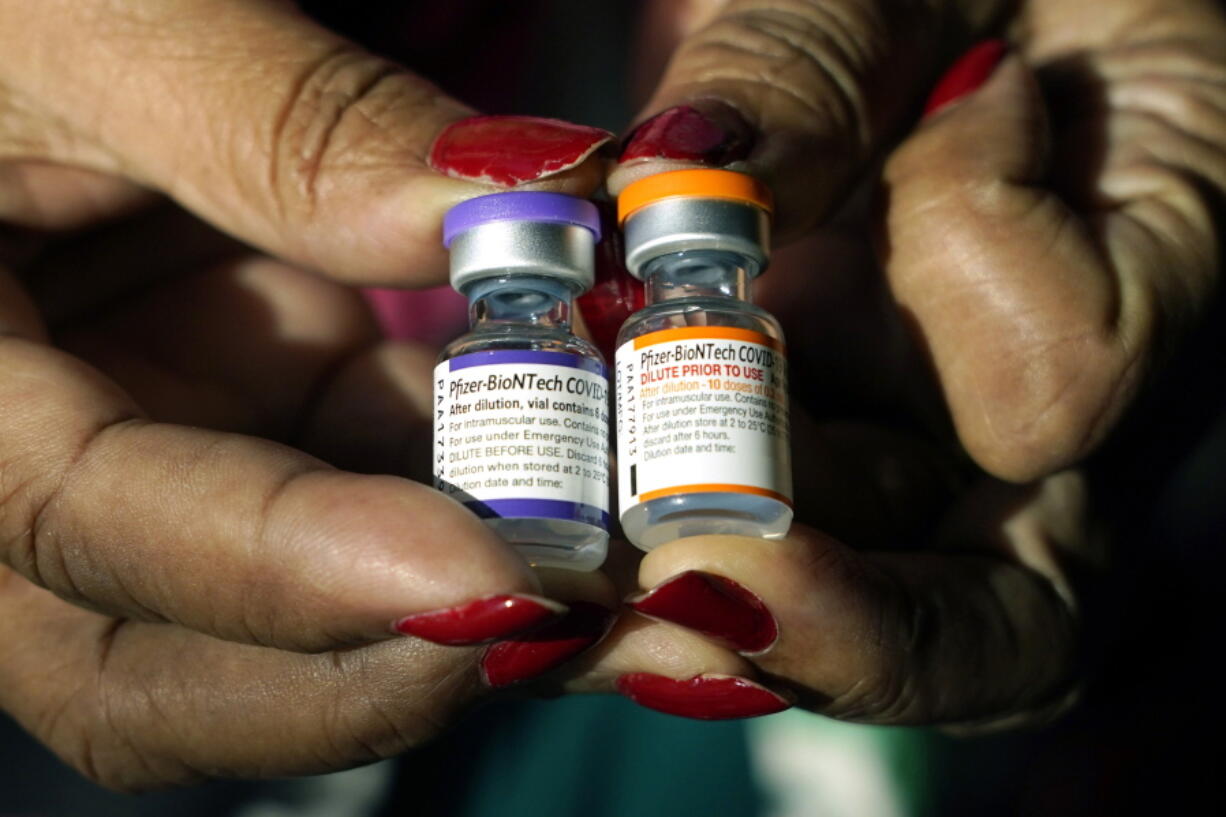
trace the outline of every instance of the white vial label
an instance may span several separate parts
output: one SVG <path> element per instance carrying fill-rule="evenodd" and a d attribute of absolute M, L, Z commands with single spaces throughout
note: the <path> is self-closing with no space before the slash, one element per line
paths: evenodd
<path fill-rule="evenodd" d="M 728 492 L 767 496 L 792 504 L 785 354 L 780 342 L 762 333 L 739 328 L 706 326 L 668 329 L 646 334 L 625 343 L 616 351 L 618 478 L 621 513 L 643 502 L 674 495 L 709 492 Z"/>
<path fill-rule="evenodd" d="M 490 350 L 454 357 L 435 368 L 435 419 L 434 440 L 435 486 L 458 499 L 483 518 L 544 518 L 580 521 L 607 529 L 609 522 L 607 372 L 599 361 L 561 352 L 521 350 Z"/>

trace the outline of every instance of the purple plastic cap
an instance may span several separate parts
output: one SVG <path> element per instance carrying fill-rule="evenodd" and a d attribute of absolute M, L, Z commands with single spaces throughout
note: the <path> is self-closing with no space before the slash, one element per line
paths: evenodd
<path fill-rule="evenodd" d="M 519 221 L 567 224 L 585 228 L 593 234 L 595 243 L 601 239 L 599 212 L 590 201 L 563 194 L 544 192 L 507 192 L 483 196 L 467 200 L 451 208 L 444 217 L 444 246 L 450 248 L 453 238 L 470 229 L 483 224 L 504 221 Z"/>

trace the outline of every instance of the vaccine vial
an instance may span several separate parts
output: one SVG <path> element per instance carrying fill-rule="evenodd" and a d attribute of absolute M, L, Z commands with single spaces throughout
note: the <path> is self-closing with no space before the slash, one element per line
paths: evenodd
<path fill-rule="evenodd" d="M 591 570 L 600 566 L 606 556 L 609 520 L 608 373 L 596 347 L 571 333 L 572 300 L 592 285 L 594 247 L 600 236 L 598 211 L 589 201 L 550 192 L 510 192 L 474 198 L 452 208 L 444 218 L 444 243 L 450 250 L 451 284 L 469 299 L 470 331 L 443 348 L 434 373 L 434 458 L 436 487 L 467 505 L 535 565 Z"/>
<path fill-rule="evenodd" d="M 630 317 L 618 335 L 615 366 L 620 520 L 627 539 L 646 551 L 673 539 L 704 534 L 734 534 L 773 538 L 786 534 L 792 518 L 786 358 L 781 327 L 770 314 L 751 303 L 750 286 L 768 262 L 771 197 L 765 187 L 751 177 L 727 171 L 701 169 L 656 174 L 629 185 L 618 198 L 618 217 L 623 227 L 628 271 L 646 284 L 646 306 Z"/>

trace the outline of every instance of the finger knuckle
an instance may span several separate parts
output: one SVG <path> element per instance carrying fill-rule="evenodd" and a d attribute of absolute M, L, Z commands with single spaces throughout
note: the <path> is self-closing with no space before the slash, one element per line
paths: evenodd
<path fill-rule="evenodd" d="M 245 540 L 251 544 L 227 591 L 233 637 L 238 640 L 305 653 L 318 653 L 379 639 L 370 632 L 370 602 L 366 583 L 350 581 L 352 577 L 382 575 L 396 570 L 403 557 L 395 521 L 403 507 L 400 492 L 403 482 L 398 478 L 350 474 L 333 470 L 316 460 L 296 457 L 253 494 Z"/>
<path fill-rule="evenodd" d="M 1220 43 L 1221 29 L 1210 36 L 1172 36 L 1110 48 L 1100 59 L 1098 68 L 1114 88 L 1112 99 L 1123 109 L 1152 113 L 1187 131 L 1213 137 L 1221 132 L 1224 117 L 1223 104 L 1226 100 L 1226 48 Z"/>
<path fill-rule="evenodd" d="M 319 55 L 296 71 L 267 133 L 269 160 L 267 186 L 280 213 L 311 216 L 334 171 L 363 172 L 424 163 L 421 145 L 427 143 L 428 135 L 415 132 L 411 119 L 402 117 L 392 124 L 392 115 L 408 106 L 429 107 L 440 97 L 426 84 L 409 82 L 397 65 L 342 44 Z"/>
<path fill-rule="evenodd" d="M 58 478 L 46 486 L 42 494 L 31 505 L 30 522 L 17 544 L 22 551 L 19 557 L 27 568 L 29 577 L 68 601 L 88 604 L 91 596 L 90 589 L 105 570 L 91 557 L 88 545 L 73 534 L 70 520 L 64 508 L 80 474 L 91 466 L 95 452 L 104 447 L 111 436 L 140 421 L 130 415 L 125 414 L 103 420 L 89 428 L 78 438 Z"/>
<path fill-rule="evenodd" d="M 177 758 L 154 748 L 149 736 L 163 729 L 177 730 L 179 726 L 171 722 L 161 699 L 167 690 L 141 685 L 138 679 L 116 669 L 111 658 L 127 629 L 127 620 L 115 619 L 99 630 L 95 647 L 89 655 L 90 667 L 74 666 L 77 681 L 71 690 L 59 697 L 55 706 L 44 714 L 35 732 L 85 778 L 102 787 L 122 793 L 137 793 L 171 785 L 182 785 L 202 779 L 201 774 Z"/>
<path fill-rule="evenodd" d="M 807 123 L 813 131 L 848 141 L 843 147 L 861 153 L 872 143 L 865 85 L 872 64 L 889 37 L 883 19 L 857 4 L 808 2 L 804 0 L 777 0 L 773 2 L 737 2 L 682 51 L 700 82 L 720 81 L 742 86 L 745 98 L 755 100 L 761 110 L 776 107 Z"/>
<path fill-rule="evenodd" d="M 1140 76 L 1120 84 L 1122 89 L 1115 92 L 1125 98 L 1124 109 L 1153 116 L 1175 133 L 1203 140 L 1209 144 L 1216 145 L 1220 142 L 1220 135 L 1226 127 L 1226 80 L 1217 79 L 1189 80 L 1183 76 L 1160 75 Z"/>
<path fill-rule="evenodd" d="M 368 653 L 336 652 L 331 655 L 337 693 L 321 722 L 338 763 L 351 764 L 357 759 L 370 762 L 397 755 L 422 744 L 446 730 L 455 707 L 466 698 L 465 689 L 471 684 L 471 666 L 467 661 L 421 662 L 418 673 L 395 684 L 388 685 L 381 661 L 370 658 Z"/>
<path fill-rule="evenodd" d="M 43 398 L 44 409 L 5 414 L 26 419 L 14 422 L 5 445 L 0 445 L 0 550 L 6 562 L 34 582 L 73 602 L 85 601 L 94 570 L 89 549 L 75 536 L 66 506 L 79 478 L 91 467 L 112 436 L 141 421 L 135 411 L 123 400 L 107 410 L 77 411 L 80 399 L 88 399 L 87 395 L 64 393 L 48 383 L 50 376 L 33 374 L 46 371 L 63 362 L 58 354 L 21 339 L 0 339 L 0 365 L 11 365 L 0 398 L 0 403 L 21 401 L 28 408 L 30 398 Z M 55 437 L 46 446 L 22 445 L 42 435 L 45 428 L 55 428 Z M 48 408 L 46 398 L 49 389 L 56 392 Z"/>
<path fill-rule="evenodd" d="M 387 701 L 375 694 L 360 694 L 339 699 L 322 721 L 336 765 L 358 762 L 369 763 L 395 756 L 421 744 L 426 739 L 423 735 L 433 735 L 443 730 L 442 724 L 422 726 L 429 718 L 406 716 L 396 704 Z"/>
<path fill-rule="evenodd" d="M 1143 379 L 1145 366 L 1144 343 L 1131 343 L 1110 330 L 1099 327 L 1073 327 L 1056 335 L 1037 338 L 1012 350 L 1007 364 L 995 368 L 980 385 L 977 400 L 990 408 L 960 426 L 969 452 L 987 471 L 1012 481 L 1028 481 L 1080 458 L 1103 438 Z"/>
<path fill-rule="evenodd" d="M 1118 211 L 1119 220 L 1134 236 L 1131 257 L 1122 258 L 1121 270 L 1128 274 L 1128 280 L 1143 280 L 1154 288 L 1145 292 L 1145 305 L 1161 310 L 1163 333 L 1158 339 L 1177 339 L 1179 335 L 1169 330 L 1192 326 L 1208 304 L 1217 281 L 1222 247 L 1219 222 L 1226 202 L 1226 149 L 1216 160 L 1220 165 L 1223 187 L 1205 177 L 1212 163 L 1207 159 L 1190 168 L 1184 160 L 1162 155 L 1163 149 L 1154 147 L 1135 160 L 1113 168 L 1113 178 L 1128 191 L 1128 199 Z M 1151 260 L 1151 248 L 1162 248 L 1170 260 Z M 1138 277 L 1134 270 L 1143 270 L 1147 273 Z M 1157 145 L 1162 139 L 1157 138 L 1150 143 Z"/>
<path fill-rule="evenodd" d="M 1119 176 L 1134 195 L 1150 193 L 1164 196 L 1177 206 L 1185 219 L 1194 222 L 1201 234 L 1214 228 L 1210 205 L 1219 204 L 1226 186 L 1226 103 L 1226 49 L 1216 43 L 1210 46 L 1183 38 L 1118 49 L 1105 55 L 1096 68 L 1106 76 L 1109 112 L 1120 120 L 1115 130 L 1129 136 L 1110 152 L 1108 172 Z"/>
<path fill-rule="evenodd" d="M 832 626 L 820 648 L 827 660 L 817 662 L 822 668 L 813 676 L 824 700 L 823 714 L 854 721 L 890 723 L 912 721 L 919 710 L 921 690 L 916 681 L 923 676 L 918 671 L 938 634 L 931 610 L 915 602 L 906 584 L 859 554 L 843 546 L 810 547 L 797 557 L 796 573 L 812 577 L 821 589 L 821 597 L 837 611 L 838 625 Z M 794 670 L 804 672 L 802 663 Z"/>
<path fill-rule="evenodd" d="M 919 679 L 923 677 L 922 667 L 936 637 L 934 621 L 927 608 L 912 602 L 903 587 L 899 586 L 881 593 L 873 606 L 876 612 L 861 638 L 862 648 L 856 651 L 855 679 L 851 684 L 831 699 L 830 713 L 848 720 L 879 723 L 911 723 L 920 715 L 921 693 Z"/>
<path fill-rule="evenodd" d="M 347 640 L 342 634 L 331 634 L 319 626 L 314 614 L 331 607 L 336 600 L 330 598 L 327 589 L 321 589 L 311 555 L 291 542 L 300 534 L 295 524 L 301 513 L 297 495 L 305 477 L 317 471 L 315 464 L 304 464 L 285 471 L 252 499 L 256 503 L 247 540 L 252 544 L 247 550 L 248 561 L 234 575 L 228 593 L 233 603 L 231 616 L 215 624 L 218 631 L 244 642 L 304 652 L 321 652 Z"/>

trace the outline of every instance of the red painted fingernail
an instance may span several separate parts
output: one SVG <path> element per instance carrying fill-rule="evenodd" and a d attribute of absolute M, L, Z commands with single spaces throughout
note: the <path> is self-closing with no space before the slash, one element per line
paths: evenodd
<path fill-rule="evenodd" d="M 604 130 L 553 119 L 521 116 L 476 116 L 453 123 L 438 136 L 430 152 L 429 163 L 432 168 L 455 178 L 503 186 L 512 186 L 546 177 L 576 167 L 612 138 L 612 134 Z"/>
<path fill-rule="evenodd" d="M 495 595 L 451 608 L 425 612 L 400 619 L 393 623 L 394 631 L 446 645 L 471 645 L 484 643 L 520 633 L 563 615 L 568 607 L 546 599 L 523 595 Z"/>
<path fill-rule="evenodd" d="M 670 714 L 705 720 L 719 720 L 754 717 L 780 712 L 792 706 L 787 700 L 756 683 L 740 677 L 716 675 L 701 675 L 685 680 L 676 680 L 648 673 L 634 673 L 620 676 L 615 684 L 618 692 L 645 707 Z"/>
<path fill-rule="evenodd" d="M 625 267 L 621 230 L 617 226 L 615 205 L 611 202 L 597 201 L 601 214 L 603 239 L 596 247 L 595 264 L 595 282 L 591 289 L 577 300 L 577 305 L 595 344 L 609 361 L 613 359 L 618 331 L 629 316 L 643 307 L 645 303 L 644 284 L 629 274 Z"/>
<path fill-rule="evenodd" d="M 750 654 L 759 654 L 769 649 L 778 640 L 777 622 L 761 599 L 741 585 L 727 578 L 698 571 L 688 571 L 664 582 L 646 593 L 632 597 L 628 603 L 634 610 L 648 616 L 681 625 L 722 641 L 738 651 Z"/>
<path fill-rule="evenodd" d="M 753 132 L 738 112 L 723 103 L 710 100 L 700 100 L 691 104 L 672 107 L 640 124 L 626 139 L 619 161 L 623 163 L 638 159 L 667 159 L 701 163 L 713 166 L 720 166 L 745 158 L 753 147 Z"/>
<path fill-rule="evenodd" d="M 598 643 L 608 632 L 614 620 L 614 612 L 593 602 L 571 602 L 569 613 L 562 619 L 543 626 L 524 637 L 501 641 L 489 647 L 482 658 L 481 667 L 484 679 L 489 686 L 498 688 L 537 677 L 551 670 Z"/>
<path fill-rule="evenodd" d="M 954 63 L 937 83 L 926 103 L 924 115 L 926 117 L 973 92 L 984 84 L 1007 53 L 1008 47 L 1005 41 L 998 39 L 990 39 L 982 42 L 973 47 Z"/>

